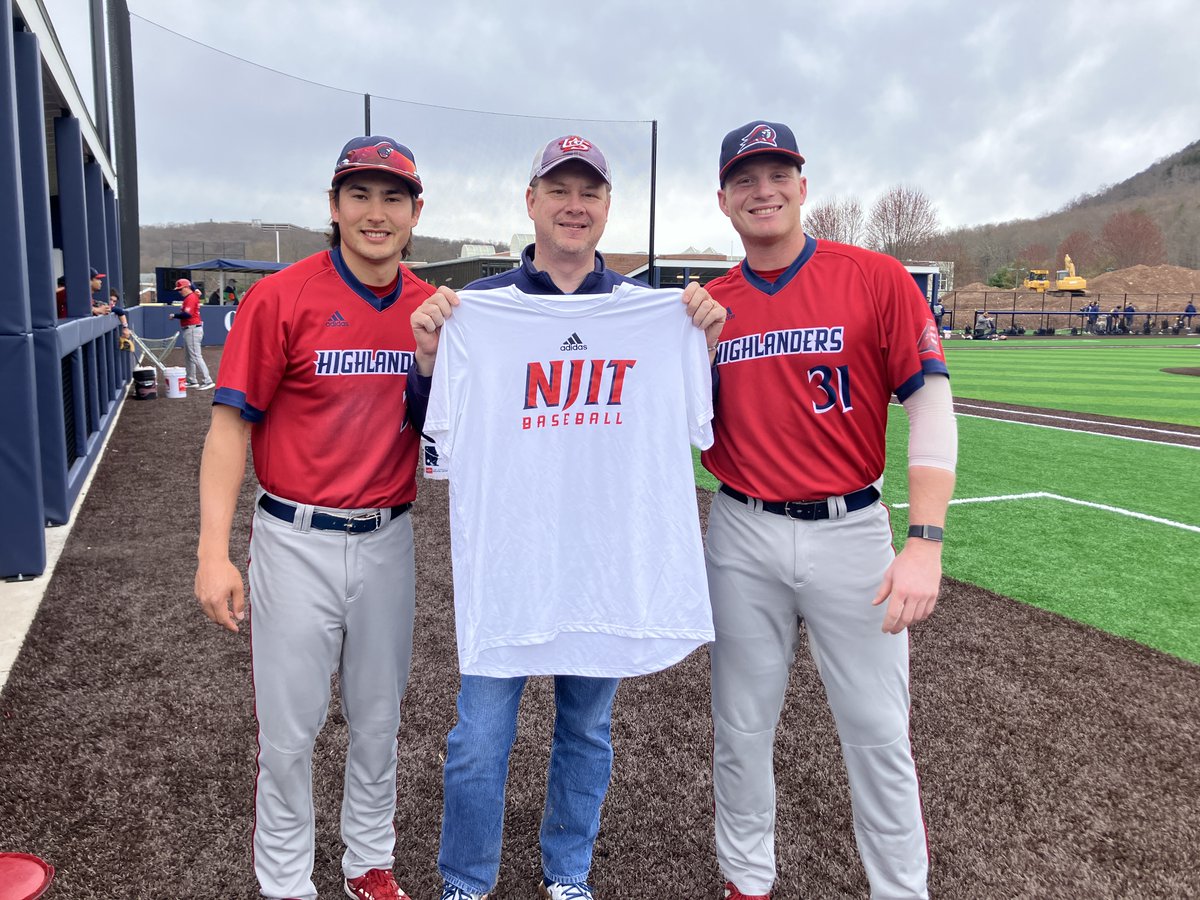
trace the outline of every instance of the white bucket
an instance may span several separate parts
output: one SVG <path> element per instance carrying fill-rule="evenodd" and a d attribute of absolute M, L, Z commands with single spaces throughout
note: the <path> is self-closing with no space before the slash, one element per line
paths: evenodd
<path fill-rule="evenodd" d="M 182 367 L 167 367 L 164 372 L 166 385 L 166 396 L 169 398 L 182 398 L 186 397 L 186 370 Z"/>

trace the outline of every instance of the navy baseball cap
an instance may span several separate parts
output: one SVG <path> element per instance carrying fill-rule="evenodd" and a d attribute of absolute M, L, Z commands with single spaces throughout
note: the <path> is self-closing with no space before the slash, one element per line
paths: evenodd
<path fill-rule="evenodd" d="M 95 267 L 89 267 L 90 279 L 97 279 L 106 277 L 104 273 L 99 272 Z"/>
<path fill-rule="evenodd" d="M 422 193 L 423 185 L 417 172 L 414 154 L 407 147 L 386 136 L 373 135 L 354 138 L 345 144 L 336 165 L 331 184 L 333 188 L 337 187 L 342 178 L 356 171 L 379 171 L 398 176 L 406 181 L 415 195 Z"/>
<path fill-rule="evenodd" d="M 610 169 L 602 152 L 591 142 L 577 135 L 567 135 L 551 140 L 534 157 L 530 178 L 530 182 L 543 176 L 559 165 L 573 159 L 584 162 L 594 169 L 611 188 L 612 184 Z"/>
<path fill-rule="evenodd" d="M 756 120 L 728 133 L 723 140 L 720 157 L 719 182 L 723 184 L 729 168 L 742 160 L 755 155 L 770 153 L 787 157 L 801 167 L 806 161 L 799 152 L 793 131 L 784 124 Z"/>

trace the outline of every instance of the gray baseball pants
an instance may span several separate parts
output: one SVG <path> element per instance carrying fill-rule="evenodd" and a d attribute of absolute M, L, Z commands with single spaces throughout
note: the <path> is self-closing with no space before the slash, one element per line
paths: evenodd
<path fill-rule="evenodd" d="M 928 858 L 926 836 L 909 736 L 908 634 L 886 635 L 881 630 L 886 604 L 874 607 L 870 603 L 894 554 L 887 510 L 880 503 L 848 514 L 841 505 L 833 518 L 808 522 L 766 512 L 719 493 L 714 497 L 706 539 L 706 558 L 716 637 L 711 653 L 717 855 L 723 875 L 747 895 L 767 894 L 775 880 L 773 743 L 802 622 L 837 728 L 849 781 L 857 846 L 875 898 L 926 898 Z"/>
<path fill-rule="evenodd" d="M 182 328 L 185 353 L 185 363 L 187 382 L 197 384 L 208 384 L 212 379 L 202 354 L 203 325 Z"/>
<path fill-rule="evenodd" d="M 312 755 L 315 740 L 325 721 L 331 694 L 331 675 L 337 673 L 349 736 L 341 817 L 344 876 L 354 878 L 373 868 L 392 868 L 394 861 L 398 729 L 411 657 L 415 586 L 413 533 L 409 514 L 402 515 L 370 533 L 357 535 L 308 528 L 314 507 L 300 505 L 294 524 L 285 522 L 255 507 L 249 572 L 252 653 L 259 750 L 255 805 L 254 862 L 263 897 L 312 899 L 318 896 L 311 875 L 314 862 L 314 816 L 312 794 Z M 359 511 L 314 509 L 344 515 Z"/>

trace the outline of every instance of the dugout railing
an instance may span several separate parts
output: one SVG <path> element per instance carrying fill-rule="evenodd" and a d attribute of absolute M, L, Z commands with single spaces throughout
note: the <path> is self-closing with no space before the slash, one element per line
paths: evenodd
<path fill-rule="evenodd" d="M 1059 334 L 1092 334 L 1104 336 L 1127 335 L 1184 335 L 1193 334 L 1200 330 L 1200 313 L 1191 314 L 1183 310 L 1133 311 L 1118 310 L 1102 311 L 1079 310 L 1071 311 L 1045 311 L 1000 308 L 1000 309 L 974 309 L 972 323 L 964 333 L 974 337 L 987 337 L 993 335 L 1024 335 L 1045 336 Z"/>

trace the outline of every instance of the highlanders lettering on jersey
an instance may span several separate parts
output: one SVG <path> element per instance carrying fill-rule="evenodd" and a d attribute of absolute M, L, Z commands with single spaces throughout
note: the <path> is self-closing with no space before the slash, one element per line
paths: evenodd
<path fill-rule="evenodd" d="M 414 355 L 411 351 L 366 349 L 352 349 L 348 350 L 315 350 L 314 375 L 323 376 L 369 375 L 375 374 L 392 375 L 406 375 L 413 362 Z"/>
<path fill-rule="evenodd" d="M 728 363 L 773 356 L 840 352 L 844 346 L 844 326 L 834 326 L 783 330 L 747 335 L 734 339 L 720 342 L 715 360 L 716 364 Z"/>
<path fill-rule="evenodd" d="M 636 366 L 636 360 L 572 359 L 528 363 L 524 406 L 527 410 L 542 407 L 568 409 L 584 393 L 583 406 L 620 406 L 628 372 Z M 595 425 L 602 426 L 624 424 L 620 410 L 600 412 L 556 412 L 522 417 L 522 430 L 554 427 Z"/>

